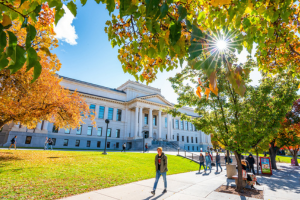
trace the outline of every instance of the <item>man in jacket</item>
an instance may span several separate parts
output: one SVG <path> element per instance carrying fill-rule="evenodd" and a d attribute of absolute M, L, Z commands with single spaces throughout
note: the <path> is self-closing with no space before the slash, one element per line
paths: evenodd
<path fill-rule="evenodd" d="M 210 174 L 211 172 L 211 167 L 212 169 L 211 164 L 211 158 L 207 152 L 206 151 L 205 161 L 206 163 L 205 172 L 205 174 L 208 166 L 210 170 Z"/>
<path fill-rule="evenodd" d="M 205 171 L 205 167 L 204 163 L 205 159 L 202 153 L 200 153 L 199 160 L 199 164 L 200 164 L 199 168 L 199 172 L 200 174 L 201 167 L 202 165 Z"/>
<path fill-rule="evenodd" d="M 249 156 L 245 159 L 248 161 L 249 167 L 249 169 L 250 173 L 252 168 L 253 174 L 255 174 L 254 167 L 255 160 L 252 155 L 253 154 L 249 154 Z"/>
<path fill-rule="evenodd" d="M 216 172 L 218 172 L 218 165 L 221 169 L 221 173 L 222 172 L 222 168 L 220 162 L 220 156 L 217 151 L 216 156 L 216 168 L 217 168 Z"/>
<path fill-rule="evenodd" d="M 155 195 L 155 191 L 157 187 L 158 182 L 161 175 L 163 178 L 164 184 L 164 188 L 163 193 L 166 193 L 167 191 L 167 187 L 166 172 L 168 171 L 167 164 L 167 157 L 162 151 L 162 147 L 158 147 L 157 150 L 158 153 L 155 158 L 156 176 L 154 185 L 153 189 L 154 190 L 150 192 L 154 195 Z"/>

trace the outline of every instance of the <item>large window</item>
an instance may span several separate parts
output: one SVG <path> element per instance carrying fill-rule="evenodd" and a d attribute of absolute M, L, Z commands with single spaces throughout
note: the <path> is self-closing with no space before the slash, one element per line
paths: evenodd
<path fill-rule="evenodd" d="M 194 146 L 192 146 L 192 150 L 194 151 Z"/>
<path fill-rule="evenodd" d="M 174 139 L 174 134 L 173 136 L 173 141 Z"/>
<path fill-rule="evenodd" d="M 75 145 L 75 147 L 79 147 L 80 145 L 80 140 L 76 140 Z"/>
<path fill-rule="evenodd" d="M 76 133 L 77 135 L 81 135 L 82 131 L 82 125 L 81 125 L 77 128 Z"/>
<path fill-rule="evenodd" d="M 111 137 L 111 128 L 110 128 L 108 129 L 107 130 L 107 137 Z"/>
<path fill-rule="evenodd" d="M 52 138 L 52 145 L 55 146 L 56 142 L 56 138 Z"/>
<path fill-rule="evenodd" d="M 107 142 L 107 148 L 110 148 L 110 142 Z"/>
<path fill-rule="evenodd" d="M 26 136 L 25 144 L 31 144 L 31 142 L 32 136 Z"/>
<path fill-rule="evenodd" d="M 153 125 L 156 126 L 157 126 L 157 116 L 155 114 L 153 117 Z"/>
<path fill-rule="evenodd" d="M 68 139 L 64 139 L 63 147 L 64 146 L 68 146 Z"/>
<path fill-rule="evenodd" d="M 148 114 L 145 114 L 144 120 L 144 124 L 147 125 L 148 123 Z"/>
<path fill-rule="evenodd" d="M 88 136 L 91 136 L 92 135 L 92 131 L 93 127 L 92 126 L 88 126 L 87 133 Z"/>
<path fill-rule="evenodd" d="M 101 141 L 97 141 L 97 148 L 100 148 L 101 144 Z"/>
<path fill-rule="evenodd" d="M 183 130 L 184 128 L 184 122 L 183 121 L 184 120 L 180 121 L 180 129 Z"/>
<path fill-rule="evenodd" d="M 189 125 L 190 129 L 188 130 L 192 131 L 193 130 L 192 127 L 192 123 L 189 123 L 190 127 Z"/>
<path fill-rule="evenodd" d="M 54 133 L 58 133 L 59 128 L 57 126 L 53 125 L 52 133 L 53 132 Z"/>
<path fill-rule="evenodd" d="M 179 134 L 177 134 L 177 141 L 179 141 Z"/>
<path fill-rule="evenodd" d="M 95 115 L 95 110 L 96 106 L 94 104 L 90 104 L 89 111 L 90 116 L 91 115 Z"/>
<path fill-rule="evenodd" d="M 105 107 L 103 106 L 99 106 L 99 111 L 98 118 L 100 119 L 104 119 L 104 115 Z"/>
<path fill-rule="evenodd" d="M 116 143 L 116 148 L 119 148 L 119 142 Z"/>
<path fill-rule="evenodd" d="M 102 136 L 102 127 L 98 127 L 97 134 L 97 136 Z"/>
<path fill-rule="evenodd" d="M 65 134 L 70 134 L 70 132 L 71 130 L 69 129 L 65 129 Z"/>
<path fill-rule="evenodd" d="M 121 109 L 117 109 L 117 119 L 115 120 L 120 121 L 121 121 L 122 110 Z"/>
<path fill-rule="evenodd" d="M 188 122 L 186 121 L 184 122 L 185 130 L 188 130 Z"/>
<path fill-rule="evenodd" d="M 189 143 L 189 137 L 187 135 L 187 143 Z"/>
<path fill-rule="evenodd" d="M 166 116 L 165 121 L 165 127 L 167 128 L 168 121 Z"/>
<path fill-rule="evenodd" d="M 116 138 L 120 138 L 120 129 L 116 129 Z"/>
<path fill-rule="evenodd" d="M 198 140 L 196 136 L 195 140 L 196 138 L 196 143 L 198 143 Z"/>
<path fill-rule="evenodd" d="M 178 129 L 179 129 L 179 120 L 176 119 L 175 122 L 175 128 Z"/>
<path fill-rule="evenodd" d="M 182 136 L 182 141 L 184 141 L 184 136 Z"/>
<path fill-rule="evenodd" d="M 191 137 L 191 143 L 193 143 L 193 137 Z"/>
<path fill-rule="evenodd" d="M 108 108 L 108 118 L 109 120 L 113 120 L 113 114 L 114 108 Z"/>
<path fill-rule="evenodd" d="M 87 141 L 87 147 L 90 147 L 91 143 L 91 141 Z"/>
<path fill-rule="evenodd" d="M 188 145 L 188 150 L 190 150 L 189 146 Z"/>

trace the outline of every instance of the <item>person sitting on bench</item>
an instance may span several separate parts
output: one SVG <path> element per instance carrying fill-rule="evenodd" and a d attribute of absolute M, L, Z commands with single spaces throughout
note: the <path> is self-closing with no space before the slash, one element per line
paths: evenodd
<path fill-rule="evenodd" d="M 253 174 L 251 174 L 247 173 L 247 184 L 252 188 L 250 189 L 255 189 L 254 186 L 255 182 L 257 185 L 261 185 L 257 182 L 257 179 L 255 175 Z M 242 160 L 241 162 L 242 166 L 242 169 L 245 170 L 246 170 L 247 166 L 247 164 L 245 160 Z"/>

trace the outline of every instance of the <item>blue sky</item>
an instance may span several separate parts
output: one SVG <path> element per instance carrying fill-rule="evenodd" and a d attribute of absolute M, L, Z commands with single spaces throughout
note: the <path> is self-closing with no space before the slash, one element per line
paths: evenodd
<path fill-rule="evenodd" d="M 53 50 L 52 53 L 56 53 L 62 64 L 61 69 L 58 74 L 72 78 L 113 88 L 116 88 L 128 80 L 135 80 L 133 76 L 124 73 L 117 57 L 118 53 L 117 46 L 113 49 L 104 30 L 105 22 L 110 19 L 108 12 L 103 4 L 98 4 L 93 1 L 87 1 L 86 5 L 82 7 L 79 0 L 77 2 L 77 14 L 76 19 L 66 8 L 66 14 L 59 22 L 55 30 L 57 37 L 59 40 L 59 47 Z M 180 67 L 170 72 L 159 73 L 155 82 L 149 85 L 162 90 L 162 95 L 169 101 L 173 103 L 177 102 L 177 96 L 173 91 L 167 78 L 173 76 L 180 71 Z M 256 72 L 251 74 L 251 77 L 255 83 L 260 79 L 259 73 Z M 240 62 L 244 62 L 247 53 L 245 49 L 239 57 Z"/>

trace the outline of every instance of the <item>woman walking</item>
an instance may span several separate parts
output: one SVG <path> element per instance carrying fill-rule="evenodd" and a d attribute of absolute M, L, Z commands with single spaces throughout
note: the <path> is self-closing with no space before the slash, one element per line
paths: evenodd
<path fill-rule="evenodd" d="M 209 166 L 210 172 L 211 174 L 211 167 L 212 169 L 211 164 L 211 158 L 207 152 L 206 151 L 205 162 L 206 160 L 205 174 L 208 166 Z"/>
<path fill-rule="evenodd" d="M 202 153 L 200 153 L 199 160 L 200 161 L 199 172 L 200 173 L 201 167 L 202 165 L 205 171 L 205 167 L 204 163 L 205 159 Z"/>

